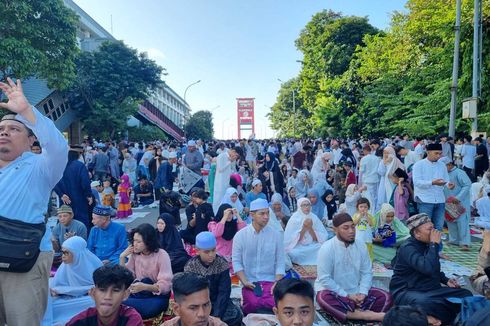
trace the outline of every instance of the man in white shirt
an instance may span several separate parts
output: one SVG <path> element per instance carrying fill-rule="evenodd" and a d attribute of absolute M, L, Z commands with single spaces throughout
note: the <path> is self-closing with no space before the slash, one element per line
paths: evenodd
<path fill-rule="evenodd" d="M 420 156 L 415 153 L 415 152 L 404 147 L 397 146 L 396 150 L 397 152 L 400 156 L 404 157 L 404 162 L 403 160 L 404 165 L 409 173 L 412 169 L 414 164 L 421 159 Z"/>
<path fill-rule="evenodd" d="M 371 147 L 368 145 L 364 145 L 363 152 L 364 156 L 360 162 L 360 170 L 359 183 L 366 186 L 368 191 L 371 196 L 373 203 L 377 203 L 378 186 L 379 182 L 378 166 L 380 161 L 380 158 L 376 156 L 374 151 L 371 151 Z M 374 210 L 374 205 L 372 205 Z"/>
<path fill-rule="evenodd" d="M 423 158 L 425 154 L 425 142 L 422 138 L 418 138 L 417 136 L 416 140 L 417 138 L 418 143 L 414 150 L 415 153 L 419 156 L 419 160 Z"/>
<path fill-rule="evenodd" d="M 372 287 L 372 265 L 365 242 L 355 241 L 356 228 L 350 215 L 346 213 L 339 213 L 333 217 L 333 224 L 336 236 L 323 244 L 318 254 L 317 277 L 314 288 L 317 292 L 317 301 L 322 309 L 342 324 L 349 320 L 382 321 L 386 312 L 390 308 L 392 301 L 390 294 L 380 289 Z"/>
<path fill-rule="evenodd" d="M 465 171 L 472 182 L 476 181 L 475 177 L 473 173 L 475 167 L 476 147 L 471 143 L 472 141 L 472 137 L 470 136 L 465 136 L 464 139 L 464 144 L 462 145 L 461 152 L 463 170 Z"/>
<path fill-rule="evenodd" d="M 427 145 L 427 157 L 414 164 L 412 177 L 414 185 L 414 195 L 417 206 L 420 213 L 424 213 L 431 217 L 432 222 L 438 231 L 442 231 L 444 222 L 445 200 L 444 187 L 446 186 L 450 189 L 454 189 L 454 184 L 450 183 L 448 172 L 444 163 L 437 161 L 441 158 L 442 152 L 442 145 L 435 143 Z"/>
<path fill-rule="evenodd" d="M 251 224 L 237 232 L 233 240 L 232 261 L 234 270 L 243 285 L 242 291 L 243 305 L 242 309 L 245 315 L 251 313 L 263 310 L 271 311 L 275 304 L 272 292 L 275 282 L 281 279 L 285 273 L 285 254 L 282 234 L 271 227 L 267 225 L 269 221 L 269 205 L 267 200 L 259 198 L 253 201 L 250 205 L 250 215 L 253 220 Z"/>

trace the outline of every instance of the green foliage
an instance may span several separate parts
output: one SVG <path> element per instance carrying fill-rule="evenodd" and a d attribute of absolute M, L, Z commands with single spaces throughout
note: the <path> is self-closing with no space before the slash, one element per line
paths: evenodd
<path fill-rule="evenodd" d="M 184 126 L 184 130 L 186 134 L 187 139 L 192 139 L 194 140 L 201 139 L 205 141 L 213 139 L 214 128 L 212 118 L 212 112 L 205 110 L 201 111 L 198 111 L 193 114 Z"/>
<path fill-rule="evenodd" d="M 84 125 L 84 130 L 95 136 L 104 130 L 109 131 L 111 136 L 127 129 L 126 123 L 129 116 L 135 114 L 138 109 L 138 103 L 148 97 L 152 89 L 159 85 L 162 68 L 153 61 L 140 54 L 135 50 L 128 47 L 122 42 L 104 42 L 96 52 L 83 52 L 77 62 L 77 78 L 74 90 L 71 95 L 72 106 L 77 109 Z"/>
<path fill-rule="evenodd" d="M 145 142 L 159 140 L 167 140 L 168 138 L 166 134 L 158 127 L 151 125 L 145 125 L 141 127 L 128 127 L 127 130 L 128 134 L 128 138 L 133 141 L 143 141 Z"/>
<path fill-rule="evenodd" d="M 22 78 L 35 77 L 47 80 L 48 86 L 52 88 L 65 89 L 70 85 L 75 76 L 75 65 L 74 61 L 78 52 L 76 34 L 78 18 L 75 13 L 66 7 L 61 0 L 45 0 L 41 1 L 21 0 L 3 0 L 0 6 L 0 74 L 3 78 L 10 77 Z"/>
<path fill-rule="evenodd" d="M 450 93 L 454 40 L 455 0 L 408 0 L 405 13 L 393 12 L 390 28 L 384 33 L 379 33 L 367 23 L 366 18 L 354 17 L 344 17 L 337 13 L 324 11 L 314 16 L 306 26 L 295 45 L 304 53 L 303 68 L 298 77 L 297 83 L 304 106 L 309 108 L 310 115 L 305 117 L 306 123 L 314 126 L 307 135 L 357 136 L 362 135 L 380 136 L 406 132 L 412 135 L 432 135 L 447 131 L 449 121 Z M 462 0 L 462 13 L 457 121 L 456 126 L 458 132 L 469 132 L 470 121 L 461 120 L 461 100 L 471 96 L 473 28 L 473 0 Z M 487 130 L 490 126 L 490 93 L 488 72 L 490 68 L 490 1 L 483 1 L 483 22 L 482 105 L 479 110 L 479 130 Z M 281 91 L 270 115 L 273 127 L 283 134 L 288 134 L 290 126 L 277 108 L 281 106 Z"/>

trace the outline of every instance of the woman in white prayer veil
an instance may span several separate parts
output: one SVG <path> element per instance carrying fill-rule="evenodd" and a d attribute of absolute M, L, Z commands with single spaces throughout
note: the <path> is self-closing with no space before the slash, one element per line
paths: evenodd
<path fill-rule="evenodd" d="M 396 157 L 396 153 L 393 147 L 387 146 L 383 151 L 383 160 L 379 164 L 378 169 L 378 173 L 380 176 L 380 181 L 378 189 L 378 198 L 375 212 L 381 209 L 382 204 L 389 203 L 392 193 L 396 186 L 391 180 L 394 172 L 399 168 L 405 171 L 406 169 L 402 162 Z"/>
<path fill-rule="evenodd" d="M 291 215 L 289 208 L 285 204 L 282 199 L 282 197 L 279 193 L 275 193 L 271 199 L 269 210 L 270 215 L 269 216 L 269 220 L 268 225 L 281 232 L 284 232 L 284 226 Z"/>
<path fill-rule="evenodd" d="M 329 167 L 329 160 L 331 160 L 332 156 L 332 152 L 328 152 L 322 153 L 324 152 L 319 151 L 312 166 L 311 173 L 311 174 L 313 181 L 320 179 L 326 180 L 326 172 L 328 171 Z"/>
<path fill-rule="evenodd" d="M 317 265 L 317 255 L 322 243 L 328 239 L 328 233 L 321 221 L 315 214 L 311 213 L 311 202 L 306 198 L 302 198 L 298 200 L 298 209 L 291 217 L 286 227 L 284 235 L 285 252 L 291 259 L 293 263 L 301 265 Z"/>
<path fill-rule="evenodd" d="M 54 296 L 59 295 L 82 296 L 87 294 L 90 288 L 95 287 L 92 276 L 94 271 L 99 267 L 103 265 L 100 259 L 87 249 L 87 244 L 85 240 L 78 236 L 74 236 L 63 242 L 62 249 L 62 263 L 56 273 L 50 285 L 51 289 L 51 294 Z"/>

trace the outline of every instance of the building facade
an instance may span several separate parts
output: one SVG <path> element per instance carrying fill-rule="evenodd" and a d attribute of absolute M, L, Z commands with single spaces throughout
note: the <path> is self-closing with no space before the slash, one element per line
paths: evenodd
<path fill-rule="evenodd" d="M 191 110 L 189 104 L 183 99 L 169 86 L 163 81 L 159 86 L 153 93 L 148 100 L 154 106 L 166 116 L 177 126 L 181 129 L 189 119 Z"/>

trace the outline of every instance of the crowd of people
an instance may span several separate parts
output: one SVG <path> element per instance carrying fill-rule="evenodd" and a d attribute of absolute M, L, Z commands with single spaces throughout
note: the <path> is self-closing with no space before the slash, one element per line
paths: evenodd
<path fill-rule="evenodd" d="M 73 317 L 67 325 L 142 325 L 143 321 L 160 317 L 168 310 L 171 296 L 176 301 L 171 310 L 177 316 L 162 325 L 256 325 L 266 319 L 284 325 L 312 325 L 315 319 L 315 301 L 327 316 L 341 323 L 351 320 L 375 321 L 395 326 L 394 320 L 411 322 L 410 315 L 421 320 L 421 325 L 450 325 L 460 312 L 460 305 L 449 302 L 448 298 L 469 298 L 473 294 L 441 271 L 442 246 L 458 246 L 463 253 L 471 247 L 470 222 L 474 215 L 479 226 L 490 230 L 490 175 L 488 171 L 490 139 L 465 137 L 455 140 L 446 135 L 412 139 L 407 135 L 388 138 L 259 140 L 213 141 L 190 140 L 184 143 L 172 141 L 134 142 L 97 141 L 87 137 L 82 144 L 70 146 L 51 121 L 30 105 L 23 95 L 21 82 L 0 83 L 9 101 L 0 105 L 13 113 L 4 116 L 0 122 L 0 184 L 5 190 L 0 209 L 0 325 L 33 325 L 42 320 L 49 297 L 92 296 L 95 306 Z M 485 230 L 478 268 L 470 279 L 475 293 L 490 294 L 490 232 Z M 137 206 L 159 206 L 159 216 L 155 225 L 144 223 L 129 232 L 116 220 L 128 218 Z M 394 270 L 388 289 L 373 287 L 373 261 Z M 297 266 L 313 266 L 317 269 L 314 285 L 298 278 Z M 233 278 L 241 283 L 241 303 L 234 302 L 231 297 Z M 57 214 L 58 221 L 52 230 L 45 230 L 45 217 Z M 49 199 L 54 191 L 60 204 L 54 214 Z M 186 221 L 181 221 L 180 210 L 185 210 Z M 443 231 L 446 224 L 449 238 L 444 239 Z M 52 267 L 55 275 L 48 281 Z"/>

